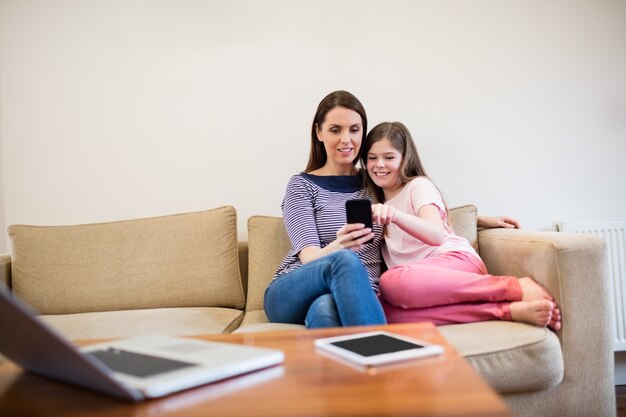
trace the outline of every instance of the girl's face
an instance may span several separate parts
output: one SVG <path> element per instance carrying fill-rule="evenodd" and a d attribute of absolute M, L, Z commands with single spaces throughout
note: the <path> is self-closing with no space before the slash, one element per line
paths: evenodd
<path fill-rule="evenodd" d="M 374 143 L 369 150 L 367 154 L 367 170 L 370 177 L 376 185 L 382 188 L 386 196 L 393 194 L 402 187 L 402 183 L 400 175 L 400 168 L 403 157 L 401 153 L 393 147 L 390 141 L 385 138 Z"/>
<path fill-rule="evenodd" d="M 339 174 L 351 173 L 354 169 L 353 162 L 357 157 L 362 141 L 363 135 L 362 120 L 359 114 L 352 110 L 342 107 L 335 107 L 327 113 L 324 123 L 320 126 L 316 126 L 317 137 L 324 145 L 327 156 L 327 160 L 326 165 L 336 169 Z"/>

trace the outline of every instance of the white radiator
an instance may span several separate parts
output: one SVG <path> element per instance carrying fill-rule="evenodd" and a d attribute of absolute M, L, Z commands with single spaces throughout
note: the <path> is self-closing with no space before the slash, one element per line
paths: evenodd
<path fill-rule="evenodd" d="M 614 319 L 615 351 L 626 351 L 626 232 L 626 219 L 608 219 L 604 220 L 582 221 L 571 221 L 554 222 L 555 231 L 589 234 L 596 235 L 602 237 L 607 242 L 608 261 L 608 265 L 611 287 L 611 295 L 613 306 L 615 321 Z"/>

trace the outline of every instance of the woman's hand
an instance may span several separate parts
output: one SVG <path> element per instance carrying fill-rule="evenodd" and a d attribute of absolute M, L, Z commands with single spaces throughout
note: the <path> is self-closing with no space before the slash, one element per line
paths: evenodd
<path fill-rule="evenodd" d="M 323 248 L 316 246 L 309 246 L 304 248 L 299 252 L 298 256 L 302 264 L 306 264 L 336 251 L 343 249 L 348 249 L 356 252 L 363 248 L 363 245 L 375 237 L 371 228 L 366 228 L 364 224 L 356 223 L 354 224 L 346 224 L 336 232 L 337 238 L 332 242 Z"/>
<path fill-rule="evenodd" d="M 375 237 L 372 228 L 366 228 L 364 224 L 358 223 L 354 223 L 345 225 L 336 232 L 337 239 L 328 246 L 337 244 L 339 249 L 349 249 L 356 252 L 362 249 L 363 245 Z"/>
<path fill-rule="evenodd" d="M 477 221 L 478 227 L 487 228 L 515 228 L 520 229 L 520 225 L 517 220 L 509 217 L 503 216 L 498 217 L 482 216 L 478 216 Z"/>
<path fill-rule="evenodd" d="M 374 224 L 386 225 L 391 224 L 395 220 L 396 214 L 395 207 L 378 203 L 372 205 L 372 220 Z"/>

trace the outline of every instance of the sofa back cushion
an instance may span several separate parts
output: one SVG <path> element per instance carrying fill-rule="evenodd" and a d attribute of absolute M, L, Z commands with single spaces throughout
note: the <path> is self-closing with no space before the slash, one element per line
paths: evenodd
<path fill-rule="evenodd" d="M 291 247 L 291 244 L 281 217 L 253 216 L 248 221 L 248 294 L 246 307 L 247 311 L 263 309 L 264 290 L 272 279 L 278 266 Z M 477 230 L 477 208 L 471 204 L 450 209 L 450 222 L 457 234 L 466 238 L 474 248 L 478 249 Z"/>
<path fill-rule="evenodd" d="M 265 289 L 273 277 L 278 266 L 292 246 L 281 217 L 253 216 L 248 219 L 248 285 L 246 311 L 263 309 L 263 301 Z"/>
<path fill-rule="evenodd" d="M 116 222 L 70 226 L 35 226 L 15 225 L 8 227 L 13 249 L 12 274 L 12 286 L 14 293 L 28 302 L 41 314 L 64 314 L 97 311 L 170 307 L 212 306 L 243 308 L 245 303 L 238 263 L 236 213 L 234 207 L 221 207 L 214 210 Z"/>
<path fill-rule="evenodd" d="M 478 251 L 477 215 L 477 208 L 473 205 L 465 205 L 449 209 L 449 221 L 452 226 L 455 233 L 456 234 L 467 239 L 474 249 Z"/>

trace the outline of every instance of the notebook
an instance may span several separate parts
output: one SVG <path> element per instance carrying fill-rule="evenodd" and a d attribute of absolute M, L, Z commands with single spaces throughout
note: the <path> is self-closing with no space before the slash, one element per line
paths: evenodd
<path fill-rule="evenodd" d="M 285 360 L 281 350 L 263 348 L 230 343 L 203 341 L 179 337 L 151 335 L 118 340 L 79 348 L 36 316 L 32 309 L 14 296 L 5 288 L 0 288 L 0 352 L 25 370 L 46 377 L 103 393 L 125 400 L 136 402 L 149 398 L 157 398 L 182 390 L 280 364 Z"/>

